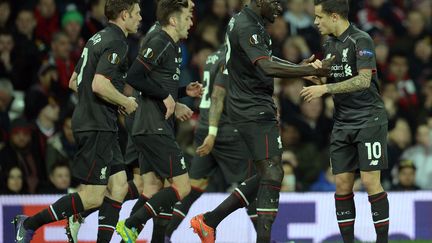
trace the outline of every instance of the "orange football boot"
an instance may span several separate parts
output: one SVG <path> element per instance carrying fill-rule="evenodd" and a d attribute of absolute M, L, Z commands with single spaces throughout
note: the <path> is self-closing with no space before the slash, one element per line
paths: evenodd
<path fill-rule="evenodd" d="M 194 231 L 200 238 L 202 243 L 215 243 L 215 230 L 204 222 L 204 218 L 203 214 L 199 214 L 190 220 L 190 224 Z"/>

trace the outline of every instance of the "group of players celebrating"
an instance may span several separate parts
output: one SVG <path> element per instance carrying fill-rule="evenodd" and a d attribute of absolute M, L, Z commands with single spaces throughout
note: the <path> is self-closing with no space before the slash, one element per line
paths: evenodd
<path fill-rule="evenodd" d="M 229 21 L 225 44 L 207 58 L 202 83 L 193 82 L 185 87 L 179 87 L 180 65 L 182 61 L 179 41 L 187 38 L 192 22 L 193 0 L 158 0 L 155 24 L 143 38 L 138 56 L 130 66 L 127 62 L 128 46 L 126 40 L 128 34 L 136 33 L 141 20 L 139 0 L 107 0 L 105 14 L 109 21 L 108 26 L 88 40 L 70 81 L 70 88 L 76 92 L 79 100 L 72 118 L 73 131 L 78 148 L 73 165 L 73 175 L 83 183 L 78 192 L 66 195 L 34 216 L 17 215 L 14 220 L 17 243 L 30 243 L 36 229 L 47 223 L 67 219 L 67 234 L 70 242 L 77 242 L 79 225 L 86 216 L 99 209 L 98 243 L 109 243 L 115 230 L 126 243 L 136 242 L 138 235 L 148 220 L 152 218 L 154 223 L 152 242 L 170 242 L 170 237 L 185 217 L 192 205 L 206 189 L 209 177 L 216 167 L 220 168 L 227 182 L 240 184 L 227 198 L 212 211 L 192 217 L 190 224 L 203 243 L 215 242 L 217 225 L 231 213 L 245 206 L 257 232 L 256 243 L 270 242 L 272 225 L 278 211 L 280 187 L 284 175 L 281 164 L 282 147 L 276 108 L 273 98 L 274 78 L 303 78 L 315 84 L 302 90 L 301 95 L 307 102 L 327 93 L 333 95 L 335 103 L 335 125 L 332 133 L 330 151 L 332 168 L 336 178 L 336 214 L 343 242 L 354 242 L 355 210 L 353 188 L 354 176 L 358 170 L 369 196 L 378 243 L 388 242 L 389 209 L 387 195 L 380 183 L 380 170 L 387 167 L 386 152 L 387 118 L 378 90 L 374 47 L 370 36 L 348 22 L 348 0 L 322 0 L 315 3 L 315 23 L 322 35 L 330 35 L 324 46 L 326 59 L 317 61 L 313 56 L 298 65 L 272 55 L 272 42 L 265 26 L 282 13 L 281 0 L 253 0 Z M 189 169 L 174 135 L 174 116 L 181 120 L 190 119 L 192 111 L 177 100 L 183 96 L 202 97 L 200 105 L 200 119 L 195 138 L 199 146 Z M 125 157 L 121 156 L 117 136 L 117 112 L 125 114 L 129 139 Z M 128 219 L 119 221 L 119 212 L 124 201 L 138 198 Z M 132 170 L 135 178 L 127 182 L 126 169 Z"/>

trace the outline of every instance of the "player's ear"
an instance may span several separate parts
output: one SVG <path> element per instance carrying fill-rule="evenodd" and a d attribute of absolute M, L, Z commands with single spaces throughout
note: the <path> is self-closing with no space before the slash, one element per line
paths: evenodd
<path fill-rule="evenodd" d="M 120 12 L 120 16 L 123 21 L 125 21 L 127 17 L 128 13 L 128 11 L 126 10 L 124 10 Z"/>
<path fill-rule="evenodd" d="M 169 19 L 169 23 L 170 25 L 175 27 L 177 23 L 177 20 L 175 16 L 170 16 Z"/>
<path fill-rule="evenodd" d="M 331 14 L 332 22 L 337 22 L 339 18 L 339 15 L 335 13 L 333 13 Z"/>

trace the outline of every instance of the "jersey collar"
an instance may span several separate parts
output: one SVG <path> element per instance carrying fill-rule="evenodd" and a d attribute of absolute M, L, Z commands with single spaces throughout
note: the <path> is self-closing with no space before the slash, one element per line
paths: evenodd
<path fill-rule="evenodd" d="M 248 6 L 243 9 L 245 10 L 243 10 L 248 17 L 256 21 L 261 25 L 264 27 L 265 27 L 264 19 L 260 16 L 255 13 L 249 6 Z"/>
<path fill-rule="evenodd" d="M 121 36 L 125 39 L 126 39 L 126 37 L 124 33 L 120 27 L 113 23 L 109 23 L 108 26 L 111 28 Z"/>
<path fill-rule="evenodd" d="M 344 42 L 346 41 L 354 29 L 353 25 L 351 23 L 348 28 L 338 37 L 337 38 L 339 41 Z"/>

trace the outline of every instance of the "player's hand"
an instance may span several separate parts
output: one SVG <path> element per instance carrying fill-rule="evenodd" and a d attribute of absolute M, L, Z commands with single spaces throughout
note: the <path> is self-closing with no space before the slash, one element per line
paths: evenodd
<path fill-rule="evenodd" d="M 327 58 L 323 60 L 322 61 L 322 67 L 316 70 L 317 72 L 316 76 L 323 77 L 328 77 L 330 73 L 332 63 L 335 58 L 335 56 L 334 56 Z"/>
<path fill-rule="evenodd" d="M 178 101 L 175 107 L 175 116 L 178 120 L 182 121 L 186 121 L 190 119 L 192 117 L 193 113 L 193 111 L 187 106 L 181 103 L 178 103 Z"/>
<path fill-rule="evenodd" d="M 186 94 L 191 97 L 201 97 L 204 91 L 203 86 L 202 84 L 196 81 L 197 82 L 193 82 L 187 85 L 186 90 Z"/>
<path fill-rule="evenodd" d="M 215 138 L 217 138 L 213 135 L 207 135 L 207 136 L 204 141 L 203 144 L 198 147 L 196 151 L 197 154 L 202 157 L 208 155 L 211 151 L 213 148 L 215 142 Z"/>
<path fill-rule="evenodd" d="M 313 62 L 315 58 L 315 55 L 314 54 L 312 55 L 308 58 L 302 60 L 299 64 L 300 65 L 307 65 Z"/>
<path fill-rule="evenodd" d="M 166 108 L 166 112 L 165 119 L 167 119 L 174 113 L 175 109 L 176 103 L 172 96 L 170 94 L 168 97 L 163 100 L 163 102 Z"/>
<path fill-rule="evenodd" d="M 327 87 L 324 85 L 312 85 L 314 86 L 305 87 L 302 89 L 300 93 L 301 97 L 303 97 L 305 101 L 310 102 L 314 99 L 317 98 L 321 97 L 323 95 L 327 92 Z"/>
<path fill-rule="evenodd" d="M 138 107 L 138 103 L 136 101 L 135 97 L 128 97 L 127 102 L 119 109 L 124 111 L 121 111 L 126 114 L 130 114 L 134 112 L 137 108 Z"/>

